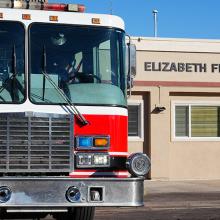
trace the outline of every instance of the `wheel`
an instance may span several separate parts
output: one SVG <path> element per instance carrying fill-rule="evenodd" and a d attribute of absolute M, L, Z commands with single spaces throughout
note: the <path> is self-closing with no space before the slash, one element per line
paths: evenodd
<path fill-rule="evenodd" d="M 75 210 L 74 218 L 72 219 L 77 220 L 93 220 L 94 218 L 95 211 L 95 207 L 77 207 Z"/>
<path fill-rule="evenodd" d="M 94 218 L 95 211 L 95 207 L 77 207 L 67 213 L 62 213 L 54 214 L 53 217 L 57 220 L 88 220 L 93 220 Z"/>

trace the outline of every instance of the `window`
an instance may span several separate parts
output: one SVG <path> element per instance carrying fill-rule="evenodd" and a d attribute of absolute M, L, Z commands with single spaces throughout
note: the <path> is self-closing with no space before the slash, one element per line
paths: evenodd
<path fill-rule="evenodd" d="M 188 125 L 188 118 L 189 120 L 188 114 L 188 110 L 189 112 L 188 106 L 176 106 L 175 111 L 175 123 L 176 127 L 175 125 L 176 130 L 175 131 L 175 135 L 178 137 L 183 137 L 188 136 L 189 132 Z"/>
<path fill-rule="evenodd" d="M 24 59 L 25 31 L 24 27 L 20 22 L 1 21 L 0 24 L 0 103 L 20 103 L 24 102 L 25 98 L 25 84 L 24 79 L 25 81 L 24 72 Z"/>
<path fill-rule="evenodd" d="M 220 137 L 220 106 L 196 105 L 191 104 L 189 105 L 175 105 L 175 137 L 180 138 L 178 137 L 199 138 L 216 138 Z"/>
<path fill-rule="evenodd" d="M 66 102 L 60 94 L 60 89 L 67 96 L 69 100 L 75 104 L 84 105 L 113 105 L 126 106 L 126 80 L 124 67 L 125 45 L 124 38 L 126 37 L 124 32 L 113 28 L 97 27 L 81 26 L 58 24 L 32 23 L 29 29 L 29 40 L 30 46 L 29 54 L 30 94 L 30 99 L 33 103 L 50 104 L 62 104 Z M 45 72 L 52 79 L 53 83 L 45 77 Z"/>
<path fill-rule="evenodd" d="M 139 136 L 139 128 L 138 130 L 139 126 L 139 106 L 137 105 L 131 105 L 133 106 L 128 106 L 128 117 L 129 121 L 128 119 L 129 136 Z"/>
<path fill-rule="evenodd" d="M 133 103 L 130 102 L 128 106 L 128 132 L 129 140 L 135 140 L 135 139 L 139 140 L 143 138 L 143 102 Z"/>

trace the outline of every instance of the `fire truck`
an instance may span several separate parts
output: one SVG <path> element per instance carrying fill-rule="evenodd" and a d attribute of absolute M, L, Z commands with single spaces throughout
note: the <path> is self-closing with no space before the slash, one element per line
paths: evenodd
<path fill-rule="evenodd" d="M 34 0 L 0 0 L 0 7 L 0 218 L 42 218 L 50 213 L 56 219 L 92 220 L 94 216 L 95 207 L 116 206 L 143 206 L 143 186 L 145 177 L 149 170 L 150 164 L 149 158 L 143 153 L 128 154 L 128 122 L 127 99 L 131 85 L 132 77 L 135 68 L 132 64 L 135 59 L 135 53 L 130 42 L 127 43 L 123 20 L 116 16 L 84 13 L 85 7 L 79 4 L 57 4 Z"/>

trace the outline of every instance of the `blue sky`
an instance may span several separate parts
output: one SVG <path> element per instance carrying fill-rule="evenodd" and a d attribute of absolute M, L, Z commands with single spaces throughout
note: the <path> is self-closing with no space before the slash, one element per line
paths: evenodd
<path fill-rule="evenodd" d="M 135 0 L 77 0 L 71 1 L 74 3 L 86 4 L 86 12 L 93 13 L 110 13 L 112 8 L 113 13 L 123 18 L 125 22 L 127 33 L 132 36 L 137 36 L 152 37 L 154 32 L 153 29 L 153 19 L 152 10 L 155 9 L 159 10 L 158 17 L 158 37 L 197 38 L 220 39 L 220 0 Z M 68 3 L 72 0 L 49 0 L 49 2 L 61 2 Z"/>

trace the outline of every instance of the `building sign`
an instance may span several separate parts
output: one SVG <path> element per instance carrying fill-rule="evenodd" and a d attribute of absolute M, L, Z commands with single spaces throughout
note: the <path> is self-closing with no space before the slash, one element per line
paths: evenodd
<path fill-rule="evenodd" d="M 173 62 L 144 62 L 144 70 L 148 72 L 187 72 L 204 73 L 209 72 L 216 73 L 220 73 L 220 64 L 215 63 L 211 64 L 203 63 L 191 63 Z"/>

